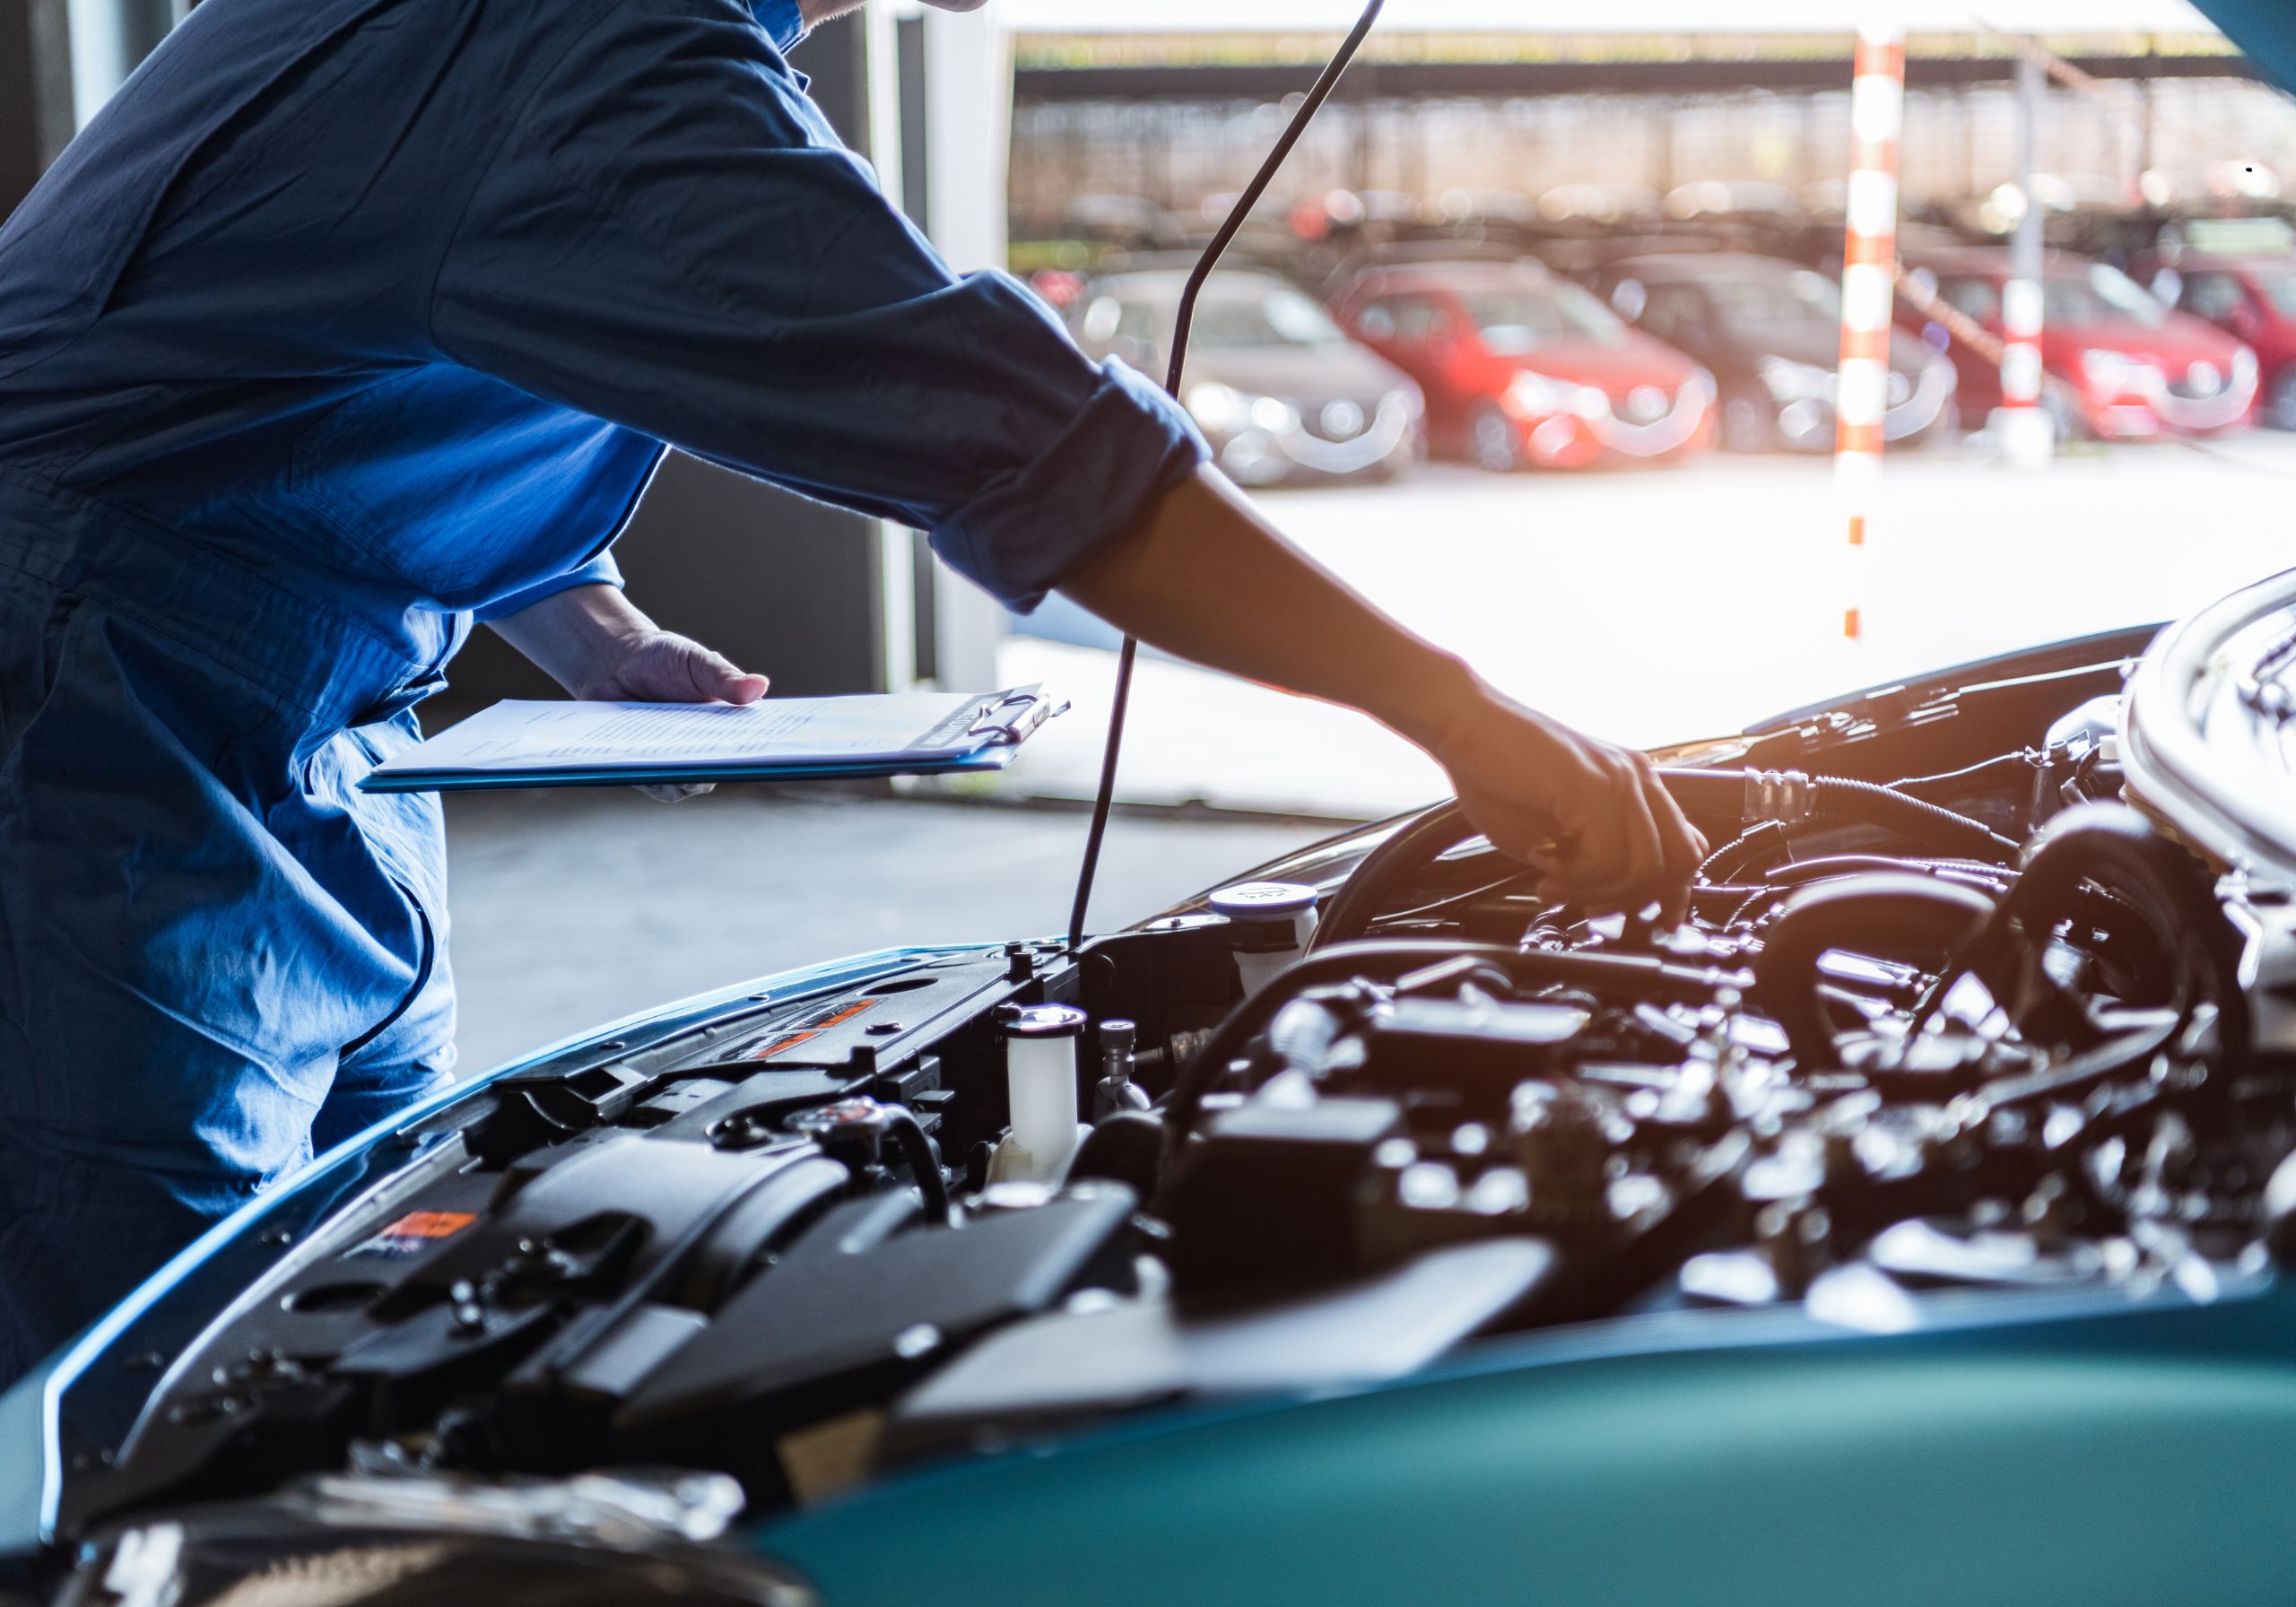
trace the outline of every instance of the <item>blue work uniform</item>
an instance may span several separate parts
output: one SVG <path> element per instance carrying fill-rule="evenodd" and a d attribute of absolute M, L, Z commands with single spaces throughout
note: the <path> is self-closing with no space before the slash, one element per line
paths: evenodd
<path fill-rule="evenodd" d="M 803 493 L 926 529 L 944 560 L 1000 597 L 1025 604 L 1204 459 L 1187 416 L 1134 373 L 1087 360 L 1046 309 L 1003 275 L 953 276 L 839 143 L 783 57 L 799 26 L 790 0 L 205 0 L 88 127 L 0 232 L 0 1379 L 22 1370 L 221 1212 L 444 1076 L 452 1058 L 441 825 L 435 798 L 360 794 L 361 777 L 418 735 L 413 710 L 473 626 L 573 585 L 618 579 L 609 549 L 668 443 Z"/>

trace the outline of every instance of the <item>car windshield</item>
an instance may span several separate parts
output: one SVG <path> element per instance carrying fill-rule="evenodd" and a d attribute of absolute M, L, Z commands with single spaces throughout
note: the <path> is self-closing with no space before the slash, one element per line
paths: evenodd
<path fill-rule="evenodd" d="M 1198 349 L 1237 349 L 1278 347 L 1335 347 L 1346 345 L 1348 338 L 1316 302 L 1297 291 L 1283 288 L 1263 291 L 1231 290 L 1205 296 L 1196 309 L 1192 342 Z"/>
<path fill-rule="evenodd" d="M 1723 327 L 1733 334 L 1756 339 L 1809 329 L 1838 329 L 1840 315 L 1839 291 L 1833 280 L 1813 271 L 1801 270 L 1789 273 L 1715 278 L 1706 281 L 1705 291 Z"/>
<path fill-rule="evenodd" d="M 2168 307 L 2118 270 L 2098 263 L 2079 272 L 2050 274 L 2043 281 L 2043 317 L 2045 324 L 2061 324 L 2078 327 L 2111 326 L 2158 327 L 2167 320 Z"/>
<path fill-rule="evenodd" d="M 1614 346 L 1625 342 L 1625 326 L 1594 297 L 1574 285 L 1557 283 L 1470 290 L 1461 292 L 1459 300 L 1487 349 L 1498 355 L 1523 355 L 1554 343 L 1588 342 Z"/>
<path fill-rule="evenodd" d="M 2257 290 L 2275 310 L 2284 316 L 2296 317 L 2296 269 L 2257 270 L 2252 275 Z"/>

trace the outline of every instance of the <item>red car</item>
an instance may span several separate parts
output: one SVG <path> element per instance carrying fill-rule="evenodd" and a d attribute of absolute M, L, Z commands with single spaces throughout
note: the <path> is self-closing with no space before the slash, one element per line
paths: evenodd
<path fill-rule="evenodd" d="M 1352 334 L 1412 376 L 1425 394 L 1430 447 L 1500 472 L 1526 466 L 1578 467 L 1604 457 L 1669 458 L 1711 448 L 1715 435 L 1713 378 L 1681 352 L 1631 327 L 1587 291 L 1531 264 L 1451 262 L 1375 267 L 1356 277 L 1335 300 L 1333 312 Z"/>
<path fill-rule="evenodd" d="M 2177 260 L 2178 308 L 2220 327 L 2256 352 L 2261 369 L 2265 419 L 2278 429 L 2296 430 L 2296 256 L 2279 254 L 2250 256 L 2199 256 L 2187 251 Z"/>
<path fill-rule="evenodd" d="M 2057 383 L 2044 386 L 2042 402 L 2062 438 L 2143 439 L 2169 435 L 2196 435 L 2246 427 L 2254 420 L 2259 367 L 2255 351 L 2205 321 L 2172 308 L 2115 268 L 2081 257 L 2052 253 L 2043 263 L 2041 350 L 2045 372 Z M 1971 248 L 1925 254 L 1911 265 L 1935 276 L 1936 296 L 1998 339 L 2004 333 L 2001 296 L 2010 275 L 2006 249 Z M 1972 421 L 1982 420 L 2001 404 L 1997 361 L 1938 326 L 1925 333 L 1945 339 L 1958 374 L 1960 409 Z M 1899 298 L 1899 316 L 1918 329 L 1926 319 L 1909 297 Z"/>

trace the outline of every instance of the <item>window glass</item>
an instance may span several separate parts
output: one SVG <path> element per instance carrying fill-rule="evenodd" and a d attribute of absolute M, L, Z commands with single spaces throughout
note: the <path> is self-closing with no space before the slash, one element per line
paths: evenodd
<path fill-rule="evenodd" d="M 1719 325 L 1731 333 L 1757 341 L 1808 330 L 1838 330 L 1840 320 L 1839 288 L 1832 279 L 1812 270 L 1798 270 L 1782 274 L 1761 273 L 1712 280 L 1708 286 Z"/>
<path fill-rule="evenodd" d="M 2078 326 L 2129 326 L 2157 327 L 2166 320 L 2169 310 L 2161 301 L 2115 268 L 2095 263 L 2078 272 L 2048 274 L 2042 282 L 2044 322 Z"/>
<path fill-rule="evenodd" d="M 1664 340 L 1677 342 L 1692 337 L 1707 320 L 1709 311 L 1704 299 L 1696 289 L 1689 285 L 1661 283 L 1647 287 L 1647 300 L 1639 322 L 1642 327 Z"/>
<path fill-rule="evenodd" d="M 2258 269 L 2254 275 L 2255 281 L 2265 300 L 2276 313 L 2284 317 L 2296 317 L 2296 271 Z"/>
<path fill-rule="evenodd" d="M 2221 321 L 2232 316 L 2245 302 L 2245 291 L 2238 281 L 2229 274 L 2210 273 L 2189 275 L 2182 286 L 2179 304 L 2187 310 L 2211 320 Z"/>
<path fill-rule="evenodd" d="M 1445 308 L 1427 297 L 1405 296 L 1394 299 L 1390 303 L 1396 326 L 1396 339 L 1408 344 L 1422 344 L 1449 334 L 1450 322 Z"/>
<path fill-rule="evenodd" d="M 1093 344 L 1104 344 L 1117 335 L 1123 309 L 1121 304 L 1112 296 L 1093 297 L 1083 311 L 1079 332 L 1083 340 Z"/>
<path fill-rule="evenodd" d="M 1996 320 L 2001 309 L 1999 289 L 1989 280 L 1971 277 L 1947 277 L 1939 282 L 1937 295 L 1944 302 L 1980 323 Z"/>
<path fill-rule="evenodd" d="M 1462 306 L 1489 351 L 1500 355 L 1524 355 L 1557 343 L 1594 343 L 1615 347 L 1625 341 L 1625 327 L 1616 315 L 1579 287 L 1566 283 L 1528 283 L 1520 285 L 1472 289 L 1460 293 Z"/>
<path fill-rule="evenodd" d="M 1192 340 L 1196 346 L 1210 349 L 1236 349 L 1287 346 L 1318 347 L 1344 344 L 1347 338 L 1321 308 L 1301 292 L 1289 289 L 1212 291 L 1197 305 Z"/>

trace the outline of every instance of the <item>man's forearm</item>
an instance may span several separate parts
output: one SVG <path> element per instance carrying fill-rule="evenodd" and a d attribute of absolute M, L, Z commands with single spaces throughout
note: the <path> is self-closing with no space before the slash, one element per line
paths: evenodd
<path fill-rule="evenodd" d="M 1452 721 L 1473 700 L 1474 679 L 1459 661 L 1405 629 L 1284 540 L 1222 476 L 1207 469 L 1168 494 L 1124 535 L 1095 552 L 1062 579 L 1060 591 L 1110 623 L 1165 651 L 1245 677 L 1364 710 L 1423 747 L 1437 748 Z"/>
<path fill-rule="evenodd" d="M 614 585 L 596 584 L 567 587 L 521 611 L 492 621 L 492 628 L 518 651 L 575 695 L 599 681 L 622 644 L 657 629 Z"/>

